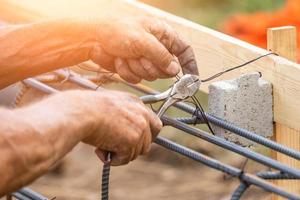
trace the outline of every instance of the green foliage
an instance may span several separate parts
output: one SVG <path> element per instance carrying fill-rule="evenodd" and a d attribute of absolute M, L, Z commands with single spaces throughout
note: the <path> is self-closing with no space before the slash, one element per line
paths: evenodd
<path fill-rule="evenodd" d="M 285 2 L 282 0 L 244 0 L 227 0 L 230 4 L 234 4 L 238 6 L 236 6 L 236 10 L 237 12 L 239 8 L 244 12 L 249 12 L 247 13 L 254 12 L 255 12 L 259 10 L 272 10 L 276 8 L 279 8 Z"/>
<path fill-rule="evenodd" d="M 249 13 L 259 11 L 268 11 L 273 10 L 283 5 L 285 1 L 283 0 L 163 0 L 141 0 L 144 2 L 177 15 L 199 23 L 206 26 L 213 28 L 217 28 L 221 24 L 223 20 L 229 17 L 235 13 Z"/>

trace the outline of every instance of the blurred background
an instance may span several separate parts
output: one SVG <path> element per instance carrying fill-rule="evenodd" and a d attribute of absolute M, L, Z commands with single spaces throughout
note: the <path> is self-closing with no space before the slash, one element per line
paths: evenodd
<path fill-rule="evenodd" d="M 212 0 L 208 1 L 202 0 L 189 0 L 185 1 L 181 0 L 167 0 L 163 1 L 155 0 L 141 0 L 144 2 L 172 13 L 176 15 L 181 16 L 205 26 L 215 29 L 266 49 L 267 28 L 291 25 L 298 27 L 298 44 L 300 44 L 300 0 L 245 0 L 241 1 L 237 0 Z M 298 48 L 298 63 L 300 60 L 300 52 Z"/>
<path fill-rule="evenodd" d="M 230 199 L 230 195 L 237 185 L 239 181 L 207 167 L 181 157 L 154 144 L 149 155 L 140 158 L 126 166 L 112 168 L 111 176 L 111 188 L 110 192 L 111 200 L 148 200 L 152 199 L 159 200 L 197 200 L 201 199 L 218 200 Z M 286 25 L 296 25 L 300 31 L 300 0 L 183 0 L 141 0 L 143 2 L 182 17 L 241 39 L 266 49 L 266 28 Z M 77 147 L 59 164 L 50 172 L 33 183 L 30 187 L 49 197 L 55 197 L 60 200 L 72 199 L 77 200 L 89 200 L 100 199 L 101 170 L 102 164 L 93 153 L 94 149 L 82 144 Z M 162 135 L 212 157 L 239 168 L 243 165 L 246 159 L 218 147 L 170 128 L 164 128 Z M 248 191 L 243 199 L 268 199 L 269 194 L 253 187 Z M 41 97 L 41 93 L 31 90 L 26 93 L 20 105 L 21 106 Z M 265 168 L 248 160 L 245 170 L 251 172 L 257 172 Z M 164 91 L 170 82 L 159 82 L 145 84 Z M 133 91 L 128 88 L 114 83 L 108 83 L 106 88 Z M 200 92 L 197 96 L 205 108 L 208 97 Z M 55 84 L 55 88 L 74 88 L 74 85 L 67 85 Z M 177 110 L 170 110 L 169 114 L 176 116 L 183 115 Z M 255 150 L 263 154 L 270 154 L 264 149 L 255 148 Z M 197 127 L 207 130 L 206 126 Z M 300 38 L 298 33 L 298 43 Z"/>

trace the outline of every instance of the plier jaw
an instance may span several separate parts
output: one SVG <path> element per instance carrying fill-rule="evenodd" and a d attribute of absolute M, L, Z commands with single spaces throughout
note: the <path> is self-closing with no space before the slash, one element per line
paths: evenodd
<path fill-rule="evenodd" d="M 141 100 L 145 103 L 154 103 L 160 101 L 164 101 L 164 102 L 159 109 L 157 115 L 160 117 L 165 113 L 168 108 L 177 102 L 181 101 L 193 96 L 198 90 L 200 86 L 201 82 L 199 76 L 190 74 L 185 74 L 178 80 L 173 84 L 173 86 L 164 92 L 159 94 L 141 97 Z"/>

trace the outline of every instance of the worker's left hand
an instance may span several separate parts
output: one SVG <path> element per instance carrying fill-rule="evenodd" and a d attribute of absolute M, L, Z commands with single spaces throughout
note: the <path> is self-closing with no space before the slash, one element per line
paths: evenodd
<path fill-rule="evenodd" d="M 155 19 L 145 18 L 141 19 L 137 18 L 125 19 L 121 18 L 119 19 L 109 19 L 104 21 L 98 28 L 97 41 L 99 42 L 94 47 L 90 54 L 91 58 L 94 62 L 111 71 L 118 73 L 125 80 L 132 83 L 137 83 L 144 79 L 152 81 L 158 78 L 174 77 L 180 70 L 180 65 L 192 72 L 197 70 L 196 60 L 192 49 L 169 25 L 161 21 Z"/>

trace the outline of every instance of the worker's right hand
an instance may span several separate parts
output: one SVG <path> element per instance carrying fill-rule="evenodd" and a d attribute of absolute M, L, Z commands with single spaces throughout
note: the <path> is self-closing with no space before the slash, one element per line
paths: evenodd
<path fill-rule="evenodd" d="M 84 104 L 87 109 L 85 115 L 92 121 L 91 131 L 83 137 L 83 142 L 97 147 L 96 153 L 101 160 L 105 161 L 106 152 L 113 152 L 111 165 L 123 165 L 135 159 L 138 155 L 147 153 L 150 149 L 150 145 L 162 128 L 162 124 L 159 118 L 148 108 L 143 104 L 139 98 L 131 94 L 122 92 L 104 90 L 100 92 L 96 92 L 80 91 L 80 97 L 83 101 L 87 101 Z"/>
<path fill-rule="evenodd" d="M 198 70 L 194 53 L 192 47 L 169 25 L 163 21 L 152 18 L 137 17 L 133 18 L 116 17 L 112 18 L 106 18 L 100 22 L 95 21 L 96 28 L 93 30 L 97 30 L 95 35 L 97 43 L 94 46 L 90 53 L 90 59 L 104 68 L 110 71 L 117 73 L 125 80 L 131 83 L 137 83 L 144 79 L 150 81 L 160 78 L 174 77 L 180 72 L 180 65 L 185 73 L 197 74 Z"/>

